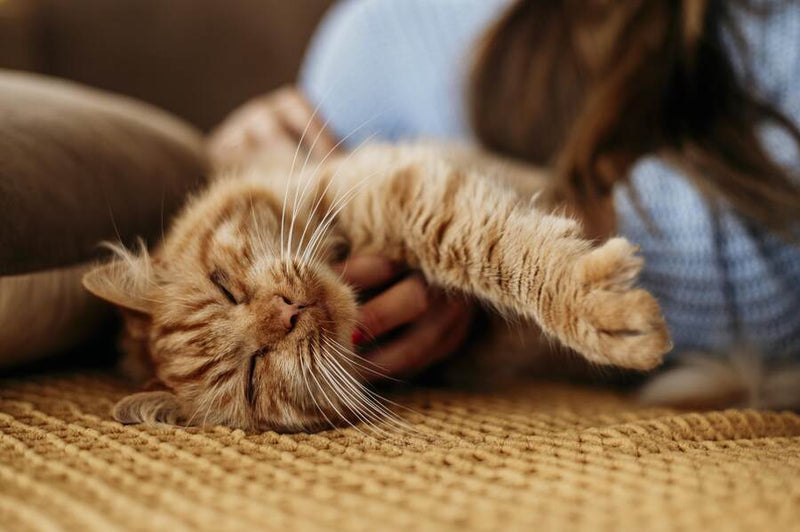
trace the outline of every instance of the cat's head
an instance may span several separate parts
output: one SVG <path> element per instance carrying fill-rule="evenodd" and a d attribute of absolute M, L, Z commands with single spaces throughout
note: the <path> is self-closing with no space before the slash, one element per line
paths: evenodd
<path fill-rule="evenodd" d="M 328 236 L 312 256 L 282 246 L 280 204 L 261 188 L 230 185 L 231 192 L 223 185 L 190 203 L 152 257 L 144 249 L 136 255 L 118 249 L 118 258 L 87 273 L 83 284 L 93 293 L 120 307 L 139 334 L 126 340 L 134 352 L 136 343 L 155 379 L 156 389 L 127 396 L 116 405 L 114 415 L 120 421 L 128 423 L 160 421 L 193 424 L 219 424 L 248 429 L 302 430 L 330 424 L 351 417 L 348 398 L 359 385 L 351 356 L 351 338 L 356 322 L 356 302 L 353 292 L 327 264 L 325 246 L 331 245 Z M 300 232 L 304 226 L 298 222 L 293 230 Z"/>

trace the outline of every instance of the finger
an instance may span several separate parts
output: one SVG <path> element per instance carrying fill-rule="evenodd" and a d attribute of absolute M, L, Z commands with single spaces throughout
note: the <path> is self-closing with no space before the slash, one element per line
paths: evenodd
<path fill-rule="evenodd" d="M 387 284 L 403 272 L 403 268 L 398 264 L 384 257 L 375 255 L 360 255 L 349 258 L 345 263 L 335 265 L 334 269 L 340 273 L 343 280 L 358 290 L 376 288 Z"/>
<path fill-rule="evenodd" d="M 395 284 L 362 306 L 360 310 L 360 329 L 369 336 L 377 337 L 402 325 L 410 323 L 426 312 L 429 307 L 429 300 L 428 287 L 420 275 L 412 275 Z M 358 344 L 358 338 L 354 339 Z"/>
<path fill-rule="evenodd" d="M 304 106 L 295 95 L 296 91 L 288 89 L 279 89 L 268 94 L 251 100 L 236 110 L 212 133 L 212 137 L 233 140 L 240 140 L 244 133 L 253 138 L 257 139 L 270 140 L 277 137 L 285 137 L 295 143 L 300 139 L 300 132 L 291 127 L 283 116 L 293 109 L 298 109 L 303 128 L 311 113 L 306 111 Z"/>
<path fill-rule="evenodd" d="M 338 139 L 331 129 L 327 128 L 327 122 L 317 108 L 316 110 L 302 92 L 295 90 L 291 92 L 291 97 L 296 104 L 291 108 L 297 110 L 298 116 L 311 117 L 310 121 L 309 132 L 313 131 L 315 137 L 319 135 L 318 145 L 319 149 L 327 152 L 336 148 Z"/>
<path fill-rule="evenodd" d="M 263 147 L 278 141 L 283 141 L 294 145 L 298 141 L 293 131 L 284 126 L 280 118 L 272 108 L 261 107 L 253 110 L 253 112 L 247 116 L 242 128 L 254 142 L 250 144 Z"/>
<path fill-rule="evenodd" d="M 463 304 L 455 304 L 451 302 L 429 312 L 401 337 L 379 348 L 369 356 L 369 360 L 378 367 L 381 372 L 387 375 L 404 375 L 416 372 L 452 354 L 461 344 L 466 335 L 470 321 L 470 312 L 464 310 Z"/>
<path fill-rule="evenodd" d="M 214 133 L 210 144 L 212 151 L 212 155 L 218 159 L 226 159 L 239 156 L 266 147 L 274 148 L 282 144 L 294 144 L 287 134 L 279 125 L 274 115 L 263 109 L 253 108 L 249 113 L 223 126 L 219 131 Z"/>
<path fill-rule="evenodd" d="M 289 90 L 280 95 L 280 101 L 275 104 L 276 113 L 286 129 L 293 132 L 296 142 L 300 142 L 302 136 L 302 147 L 307 151 L 311 151 L 313 156 L 320 158 L 324 157 L 335 148 L 337 142 L 335 137 L 326 126 L 318 111 L 314 110 L 302 94 L 295 90 Z"/>
<path fill-rule="evenodd" d="M 453 315 L 448 325 L 444 327 L 440 345 L 429 352 L 429 356 L 423 360 L 425 362 L 412 370 L 417 371 L 436 363 L 448 357 L 458 350 L 463 344 L 469 333 L 470 326 L 472 325 L 472 312 L 466 311 Z"/>

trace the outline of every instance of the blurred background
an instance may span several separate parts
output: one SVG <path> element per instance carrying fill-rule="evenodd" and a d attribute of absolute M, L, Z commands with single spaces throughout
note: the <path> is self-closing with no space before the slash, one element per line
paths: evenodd
<path fill-rule="evenodd" d="M 333 0 L 0 0 L 0 67 L 37 72 L 69 79 L 150 102 L 181 117 L 206 131 L 217 123 L 232 109 L 249 98 L 294 80 L 307 43 L 320 19 Z"/>

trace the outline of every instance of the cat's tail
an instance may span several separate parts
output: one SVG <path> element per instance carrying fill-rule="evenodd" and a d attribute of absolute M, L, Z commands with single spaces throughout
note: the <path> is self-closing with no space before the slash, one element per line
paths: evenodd
<path fill-rule="evenodd" d="M 800 361 L 776 360 L 768 358 L 756 348 L 749 346 L 735 349 L 725 354 L 716 354 L 689 352 L 680 355 L 673 366 L 656 373 L 640 390 L 639 399 L 646 404 L 699 409 L 714 409 L 736 407 L 763 409 L 781 409 L 800 410 Z"/>

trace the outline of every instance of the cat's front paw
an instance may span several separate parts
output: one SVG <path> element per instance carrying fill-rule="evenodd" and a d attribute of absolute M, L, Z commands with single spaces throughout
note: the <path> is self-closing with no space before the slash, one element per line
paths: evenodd
<path fill-rule="evenodd" d="M 647 291 L 632 287 L 644 261 L 635 255 L 637 248 L 623 238 L 613 238 L 600 247 L 594 249 L 581 258 L 576 266 L 576 274 L 581 287 L 573 308 L 578 314 L 574 330 L 578 351 L 591 361 L 644 371 L 660 364 L 664 355 L 672 348 L 671 340 L 657 301 Z"/>

